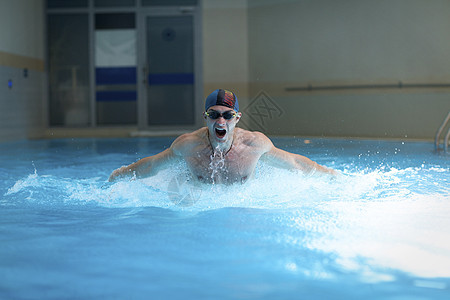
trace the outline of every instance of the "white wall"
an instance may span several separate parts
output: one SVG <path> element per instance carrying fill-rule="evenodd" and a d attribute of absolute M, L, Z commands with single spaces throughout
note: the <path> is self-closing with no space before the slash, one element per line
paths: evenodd
<path fill-rule="evenodd" d="M 32 138 L 42 136 L 46 120 L 46 114 L 44 94 L 45 79 L 44 66 L 44 14 L 43 10 L 44 0 L 0 0 L 0 140 Z M 8 81 L 12 83 L 12 87 L 9 87 Z M 23 69 L 27 70 L 26 77 Z"/>
<path fill-rule="evenodd" d="M 450 83 L 450 39 L 447 32 L 450 27 L 450 2 L 445 0 L 348 0 L 344 1 L 324 0 L 317 1 L 305 0 L 249 0 L 248 17 L 250 95 L 255 95 L 262 90 L 283 110 L 280 117 L 266 118 L 263 130 L 271 134 L 377 137 L 414 138 L 432 139 L 438 126 L 450 109 L 450 89 L 435 88 L 417 89 L 388 89 L 298 92 L 286 91 L 290 87 L 372 84 L 422 83 L 426 84 Z"/>
<path fill-rule="evenodd" d="M 247 0 L 204 0 L 202 3 L 202 20 L 203 26 L 202 30 L 203 58 L 203 68 L 204 90 L 205 97 L 211 92 L 218 88 L 223 88 L 233 90 L 237 95 L 241 106 L 246 104 L 248 96 L 248 82 L 249 74 L 248 51 L 247 12 Z"/>
<path fill-rule="evenodd" d="M 22 69 L 0 66 L 0 141 L 5 140 L 15 140 L 31 138 L 37 138 L 43 135 L 46 113 L 44 107 L 44 73 L 32 70 L 28 70 L 28 76 L 24 78 Z M 12 88 L 8 87 L 8 80 L 12 80 Z"/>
<path fill-rule="evenodd" d="M 423 82 L 450 81 L 450 62 L 449 58 L 450 38 L 446 38 L 450 22 L 450 1 L 444 0 L 352 0 L 338 1 L 328 0 L 312 1 L 308 0 L 288 1 L 274 1 L 274 5 L 261 5 L 259 0 L 250 0 L 250 43 L 252 64 L 251 69 L 253 75 L 258 76 L 260 80 L 317 84 L 369 82 Z"/>
<path fill-rule="evenodd" d="M 44 19 L 43 6 L 44 0 L 0 0 L 0 51 L 11 53 L 28 57 L 44 60 Z"/>

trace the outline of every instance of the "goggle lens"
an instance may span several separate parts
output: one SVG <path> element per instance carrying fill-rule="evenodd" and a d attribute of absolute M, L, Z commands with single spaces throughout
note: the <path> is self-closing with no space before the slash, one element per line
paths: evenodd
<path fill-rule="evenodd" d="M 223 113 L 220 113 L 216 111 L 209 111 L 205 113 L 209 118 L 215 120 L 221 117 L 222 117 L 226 120 L 229 120 L 235 117 L 236 115 L 236 113 L 231 111 L 227 111 Z"/>

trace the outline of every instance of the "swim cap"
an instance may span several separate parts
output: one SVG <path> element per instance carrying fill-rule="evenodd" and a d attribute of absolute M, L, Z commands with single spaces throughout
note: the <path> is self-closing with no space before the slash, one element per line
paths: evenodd
<path fill-rule="evenodd" d="M 212 106 L 219 105 L 228 107 L 234 109 L 235 111 L 239 111 L 239 107 L 238 100 L 236 96 L 233 92 L 226 90 L 222 89 L 218 89 L 214 91 L 206 98 L 205 105 L 205 111 L 206 111 Z"/>

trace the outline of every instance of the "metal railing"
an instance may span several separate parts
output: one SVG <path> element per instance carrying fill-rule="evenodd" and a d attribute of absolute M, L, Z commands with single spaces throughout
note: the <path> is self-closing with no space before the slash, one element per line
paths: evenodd
<path fill-rule="evenodd" d="M 362 84 L 340 85 L 314 85 L 310 84 L 303 86 L 285 87 L 285 92 L 303 92 L 326 91 L 356 90 L 386 89 L 406 89 L 410 88 L 421 89 L 446 89 L 450 88 L 450 83 L 404 83 L 400 81 L 396 83 L 378 84 Z"/>
<path fill-rule="evenodd" d="M 439 149 L 440 139 L 441 133 L 442 133 L 449 122 L 450 120 L 450 110 L 447 116 L 439 128 L 436 134 L 435 139 L 435 148 L 437 152 Z M 450 128 L 449 128 L 445 137 L 443 146 L 445 154 L 446 153 L 448 153 L 448 146 L 450 135 Z"/>

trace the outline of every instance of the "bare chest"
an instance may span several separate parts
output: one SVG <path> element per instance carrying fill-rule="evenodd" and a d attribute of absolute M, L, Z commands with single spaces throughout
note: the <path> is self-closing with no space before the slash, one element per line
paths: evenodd
<path fill-rule="evenodd" d="M 196 177 L 200 181 L 212 183 L 229 183 L 244 182 L 252 176 L 256 166 L 259 157 L 252 154 L 248 149 L 236 147 L 225 154 L 221 153 L 215 153 L 208 149 L 194 153 L 185 159 L 189 168 L 195 178 Z"/>

